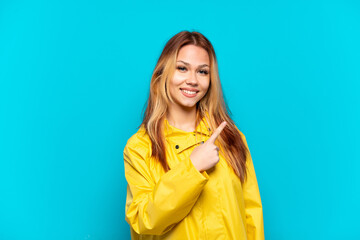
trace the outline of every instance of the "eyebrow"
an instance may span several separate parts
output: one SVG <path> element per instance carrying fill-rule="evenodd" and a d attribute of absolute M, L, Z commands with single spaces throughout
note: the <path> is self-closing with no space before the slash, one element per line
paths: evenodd
<path fill-rule="evenodd" d="M 184 61 L 180 60 L 176 62 L 181 62 L 188 66 L 191 64 L 188 63 Z M 206 64 L 203 64 L 198 66 L 199 67 L 207 67 L 205 66 L 210 67 Z"/>

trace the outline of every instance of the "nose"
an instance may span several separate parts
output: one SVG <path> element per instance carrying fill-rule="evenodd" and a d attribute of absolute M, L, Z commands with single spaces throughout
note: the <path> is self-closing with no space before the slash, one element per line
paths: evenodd
<path fill-rule="evenodd" d="M 198 81 L 197 79 L 196 72 L 193 72 L 189 71 L 189 75 L 186 80 L 186 83 L 189 85 L 194 85 L 194 86 L 198 85 Z"/>

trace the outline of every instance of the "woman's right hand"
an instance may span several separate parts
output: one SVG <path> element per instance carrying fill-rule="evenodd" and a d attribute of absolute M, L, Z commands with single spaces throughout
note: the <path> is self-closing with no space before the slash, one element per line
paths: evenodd
<path fill-rule="evenodd" d="M 215 144 L 215 142 L 217 138 L 225 127 L 227 123 L 224 120 L 214 132 L 210 138 L 204 143 L 196 147 L 195 147 L 190 156 L 190 159 L 197 170 L 201 172 L 209 169 L 216 165 L 219 161 L 219 149 Z"/>

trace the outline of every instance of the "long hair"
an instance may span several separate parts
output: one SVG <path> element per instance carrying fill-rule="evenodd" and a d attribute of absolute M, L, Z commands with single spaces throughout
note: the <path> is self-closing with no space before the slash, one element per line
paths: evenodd
<path fill-rule="evenodd" d="M 186 45 L 194 45 L 202 48 L 206 50 L 210 59 L 210 81 L 209 88 L 206 94 L 196 105 L 197 113 L 196 123 L 199 123 L 204 116 L 207 119 L 210 129 L 215 130 L 224 120 L 228 123 L 217 139 L 217 143 L 220 147 L 220 151 L 224 154 L 226 160 L 243 183 L 246 176 L 246 157 L 248 149 L 246 147 L 238 130 L 229 115 L 229 111 L 224 99 L 219 76 L 217 62 L 215 52 L 213 46 L 205 36 L 198 32 L 181 31 L 170 39 L 166 44 L 158 60 L 152 75 L 150 86 L 150 92 L 142 124 L 150 138 L 152 145 L 151 156 L 157 159 L 161 164 L 165 171 L 169 171 L 169 166 L 166 160 L 164 132 L 164 122 L 170 101 L 169 96 L 169 89 L 166 88 L 167 82 L 171 80 L 176 68 L 176 60 L 179 50 Z"/>

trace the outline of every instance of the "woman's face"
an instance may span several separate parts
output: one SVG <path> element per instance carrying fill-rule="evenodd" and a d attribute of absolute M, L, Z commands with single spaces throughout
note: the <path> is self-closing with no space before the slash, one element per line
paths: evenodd
<path fill-rule="evenodd" d="M 210 81 L 210 63 L 209 56 L 206 50 L 200 47 L 193 45 L 186 45 L 179 50 L 176 62 L 176 69 L 174 74 L 172 78 L 169 82 L 169 91 L 171 96 L 174 101 L 172 104 L 173 107 L 188 108 L 192 108 L 196 106 L 196 103 L 202 99 L 206 93 L 209 87 Z"/>

